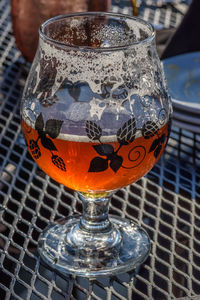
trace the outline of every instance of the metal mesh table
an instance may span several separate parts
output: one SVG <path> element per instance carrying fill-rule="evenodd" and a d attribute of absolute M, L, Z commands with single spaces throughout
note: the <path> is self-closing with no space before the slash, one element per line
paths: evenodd
<path fill-rule="evenodd" d="M 47 268 L 37 255 L 37 240 L 39 235 L 49 222 L 66 216 L 75 212 L 81 212 L 81 204 L 72 191 L 58 184 L 43 173 L 33 161 L 27 151 L 21 132 L 20 125 L 19 104 L 21 92 L 24 86 L 28 67 L 16 49 L 12 32 L 9 13 L 10 7 L 9 1 L 1 0 L 0 5 L 0 170 L 0 299 L 28 299 L 32 300 L 49 299 L 61 300 L 68 299 L 94 300 L 105 299 L 113 300 L 122 299 L 154 299 L 158 300 L 171 299 L 200 299 L 200 135 L 195 134 L 173 127 L 170 140 L 164 155 L 149 174 L 130 186 L 119 191 L 113 196 L 110 208 L 110 213 L 133 219 L 148 231 L 152 244 L 151 253 L 145 264 L 138 270 L 116 276 L 90 280 L 86 278 L 72 277 L 63 277 Z"/>

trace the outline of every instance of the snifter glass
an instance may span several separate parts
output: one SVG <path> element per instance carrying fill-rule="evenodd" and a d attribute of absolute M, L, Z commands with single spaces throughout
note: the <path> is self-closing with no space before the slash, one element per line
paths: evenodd
<path fill-rule="evenodd" d="M 57 16 L 46 21 L 40 28 L 39 46 L 26 83 L 21 104 L 22 128 L 30 154 L 43 171 L 60 183 L 76 191 L 82 201 L 83 207 L 82 215 L 71 216 L 46 228 L 39 238 L 38 245 L 39 254 L 48 265 L 61 272 L 85 276 L 109 275 L 127 271 L 140 265 L 148 256 L 150 249 L 150 242 L 147 233 L 131 220 L 108 215 L 109 199 L 115 191 L 136 181 L 143 176 L 155 165 L 166 145 L 169 135 L 169 123 L 172 109 L 165 82 L 162 68 L 155 48 L 155 35 L 151 25 L 140 19 L 118 14 L 91 12 Z"/>

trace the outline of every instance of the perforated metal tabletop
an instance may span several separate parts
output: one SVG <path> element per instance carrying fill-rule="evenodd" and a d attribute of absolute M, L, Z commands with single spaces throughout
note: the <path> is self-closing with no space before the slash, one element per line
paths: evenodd
<path fill-rule="evenodd" d="M 42 263 L 37 253 L 37 239 L 42 230 L 51 222 L 69 215 L 75 212 L 81 213 L 81 204 L 72 191 L 58 184 L 43 173 L 32 160 L 27 150 L 21 133 L 20 124 L 19 105 L 21 92 L 23 88 L 29 67 L 16 48 L 10 21 L 10 1 L 0 0 L 0 7 L 0 299 L 60 300 L 69 299 L 92 300 L 107 299 L 111 300 L 124 299 L 153 299 L 157 300 L 172 299 L 200 299 L 200 135 L 172 127 L 171 137 L 164 155 L 149 174 L 130 186 L 119 191 L 112 198 L 110 209 L 110 213 L 132 219 L 146 229 L 151 239 L 151 253 L 144 265 L 138 270 L 116 276 L 90 280 L 86 278 L 74 277 L 64 277 L 53 272 Z M 171 19 L 167 21 L 173 26 L 178 23 L 179 14 L 171 14 Z M 120 1 L 115 1 L 112 7 L 115 12 Z M 164 18 L 158 20 L 166 20 L 166 14 Z"/>

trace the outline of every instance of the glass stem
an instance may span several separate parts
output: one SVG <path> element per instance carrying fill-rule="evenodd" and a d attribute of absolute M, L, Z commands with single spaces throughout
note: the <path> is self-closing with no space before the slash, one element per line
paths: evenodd
<path fill-rule="evenodd" d="M 83 209 L 82 216 L 80 220 L 80 228 L 85 231 L 95 233 L 99 233 L 108 232 L 112 231 L 112 225 L 108 217 L 109 204 L 110 200 L 110 195 L 106 195 L 105 197 L 97 198 L 87 197 L 79 192 L 79 196 L 82 201 Z"/>

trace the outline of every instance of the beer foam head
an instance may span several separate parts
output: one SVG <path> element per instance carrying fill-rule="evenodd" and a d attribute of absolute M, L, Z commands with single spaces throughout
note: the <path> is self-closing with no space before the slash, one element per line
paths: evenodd
<path fill-rule="evenodd" d="M 78 16 L 68 16 L 51 19 L 43 24 L 40 36 L 40 45 L 39 58 L 42 63 L 38 64 L 37 73 L 41 73 L 46 64 L 51 64 L 52 69 L 56 69 L 56 77 L 52 91 L 52 95 L 59 89 L 66 78 L 74 84 L 78 81 L 87 82 L 94 93 L 100 94 L 103 84 L 111 83 L 112 91 L 122 84 L 127 75 L 130 79 L 138 69 L 137 65 L 143 61 L 142 65 L 146 68 L 150 67 L 148 55 L 154 36 L 152 28 L 150 25 L 141 20 L 118 15 L 102 14 L 81 14 Z M 38 77 L 35 89 L 36 92 L 39 79 Z"/>

